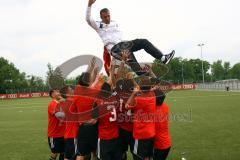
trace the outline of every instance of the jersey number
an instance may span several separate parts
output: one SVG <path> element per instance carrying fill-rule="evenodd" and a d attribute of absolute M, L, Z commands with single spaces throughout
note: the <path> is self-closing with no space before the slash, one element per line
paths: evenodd
<path fill-rule="evenodd" d="M 112 122 L 116 121 L 117 120 L 117 116 L 116 109 L 114 108 L 112 108 L 112 112 L 111 113 L 112 117 L 109 118 L 109 121 Z"/>

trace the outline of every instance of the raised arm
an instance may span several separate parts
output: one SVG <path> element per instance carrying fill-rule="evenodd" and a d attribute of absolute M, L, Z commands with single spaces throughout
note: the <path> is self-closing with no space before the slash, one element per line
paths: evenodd
<path fill-rule="evenodd" d="M 135 103 L 135 99 L 136 95 L 140 92 L 139 86 L 136 86 L 130 97 L 128 99 L 125 105 L 125 108 L 128 109 L 135 107 L 136 101 Z"/>
<path fill-rule="evenodd" d="M 89 0 L 87 9 L 86 14 L 86 20 L 89 25 L 94 29 L 97 31 L 98 27 L 97 23 L 93 18 L 92 20 L 91 13 L 91 7 L 93 3 L 95 3 L 96 0 Z"/>
<path fill-rule="evenodd" d="M 127 50 L 123 50 L 122 53 L 122 59 L 121 64 L 120 64 L 117 72 L 116 79 L 123 78 L 125 78 L 126 72 L 125 71 L 125 67 L 124 69 L 125 65 L 125 64 L 129 56 L 129 52 Z"/>

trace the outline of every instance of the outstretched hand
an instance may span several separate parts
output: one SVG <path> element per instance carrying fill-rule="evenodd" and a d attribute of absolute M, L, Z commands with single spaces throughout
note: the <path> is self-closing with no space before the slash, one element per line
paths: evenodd
<path fill-rule="evenodd" d="M 122 53 L 122 59 L 123 61 L 127 61 L 129 57 L 129 55 L 130 55 L 128 50 L 123 50 Z"/>
<path fill-rule="evenodd" d="M 88 5 L 89 7 L 93 5 L 91 4 L 93 4 L 97 1 L 95 0 L 89 0 Z"/>

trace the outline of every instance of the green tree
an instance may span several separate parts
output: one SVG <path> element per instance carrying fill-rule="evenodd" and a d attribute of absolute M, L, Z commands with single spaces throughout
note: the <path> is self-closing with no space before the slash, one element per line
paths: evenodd
<path fill-rule="evenodd" d="M 208 74 L 206 73 L 209 71 L 210 67 L 210 63 L 206 61 L 203 61 L 199 59 L 191 59 L 187 62 L 189 63 L 189 67 L 193 68 L 191 69 L 193 73 L 192 73 L 191 77 L 188 77 L 193 79 L 193 82 L 202 82 L 203 78 L 203 74 L 204 72 L 205 81 L 209 81 L 209 79 L 206 79 Z M 203 66 L 203 72 L 202 69 L 202 64 Z"/>
<path fill-rule="evenodd" d="M 238 79 L 240 79 L 240 63 L 238 63 L 234 65 L 230 70 L 230 72 L 231 78 Z"/>
<path fill-rule="evenodd" d="M 231 78 L 230 71 L 231 67 L 230 66 L 230 62 L 224 62 L 223 66 L 224 70 L 224 72 L 223 79 L 227 79 Z"/>
<path fill-rule="evenodd" d="M 62 74 L 62 72 L 58 66 L 54 71 L 53 68 L 49 62 L 47 65 L 48 69 L 47 74 L 47 83 L 49 87 L 49 88 L 56 89 L 61 89 L 65 84 L 65 79 Z"/>
<path fill-rule="evenodd" d="M 220 60 L 217 61 L 212 63 L 214 64 L 211 65 L 211 70 L 213 78 L 214 81 L 221 80 L 224 78 L 224 68 L 222 64 L 222 61 Z"/>
<path fill-rule="evenodd" d="M 0 89 L 0 93 L 6 93 L 7 90 L 15 89 L 19 89 L 28 87 L 28 85 L 26 79 L 26 74 L 24 72 L 22 73 L 15 67 L 13 63 L 11 63 L 7 60 L 2 57 L 0 57 L 0 82 L 1 86 Z"/>

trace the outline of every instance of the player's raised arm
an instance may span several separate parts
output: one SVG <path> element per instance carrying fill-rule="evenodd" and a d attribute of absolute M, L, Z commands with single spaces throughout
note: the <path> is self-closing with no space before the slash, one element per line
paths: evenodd
<path fill-rule="evenodd" d="M 89 0 L 87 9 L 86 14 L 86 20 L 89 25 L 94 29 L 97 30 L 98 28 L 96 21 L 93 19 L 92 20 L 91 13 L 91 7 L 93 3 L 95 3 L 96 0 Z"/>

